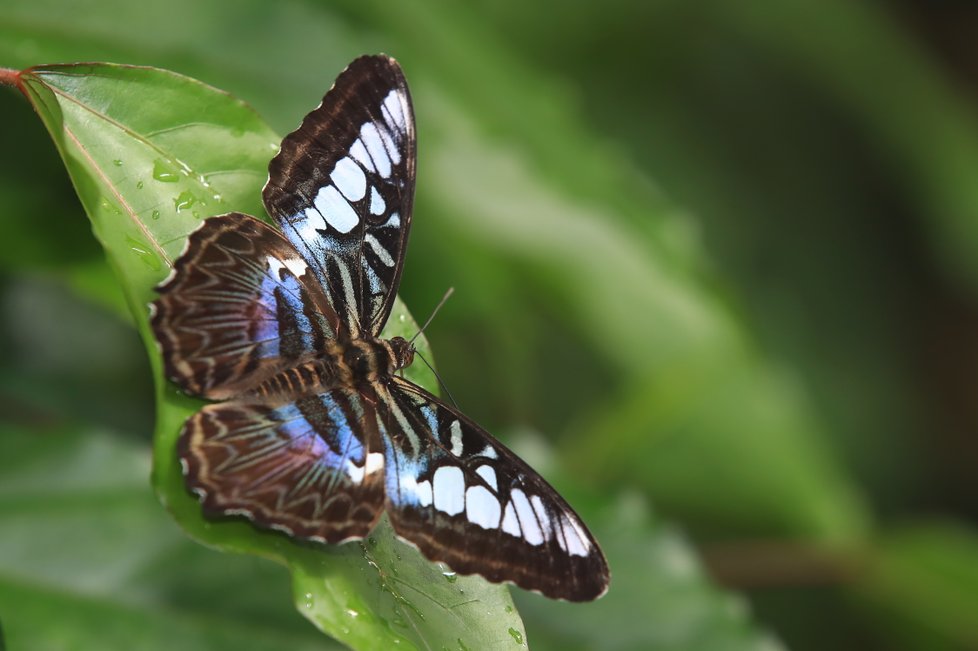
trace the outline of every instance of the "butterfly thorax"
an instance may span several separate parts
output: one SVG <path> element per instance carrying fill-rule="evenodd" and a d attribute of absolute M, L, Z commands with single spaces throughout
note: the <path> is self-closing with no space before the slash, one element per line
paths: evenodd
<path fill-rule="evenodd" d="M 391 375 L 396 371 L 410 365 L 413 360 L 414 350 L 410 343 L 399 336 L 389 340 L 366 338 L 355 339 L 342 344 L 343 352 L 339 365 L 342 379 L 352 385 L 375 382 Z"/>
<path fill-rule="evenodd" d="M 414 354 L 414 347 L 400 336 L 389 340 L 370 338 L 361 338 L 344 341 L 333 340 L 319 356 L 297 364 L 279 372 L 262 382 L 249 393 L 266 399 L 278 396 L 285 398 L 299 394 L 341 387 L 355 388 L 362 385 L 380 381 L 412 363 Z"/>

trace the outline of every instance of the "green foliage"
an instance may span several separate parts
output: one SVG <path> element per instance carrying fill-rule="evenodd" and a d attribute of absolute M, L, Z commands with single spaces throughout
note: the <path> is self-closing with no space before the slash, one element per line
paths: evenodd
<path fill-rule="evenodd" d="M 975 620 L 978 604 L 978 536 L 973 529 L 949 522 L 924 522 L 889 533 L 873 555 L 865 578 L 860 584 L 856 596 L 861 606 L 881 620 L 896 618 L 900 624 L 887 634 L 894 644 L 903 643 L 914 649 L 940 649 L 973 648 L 978 644 L 978 627 Z"/>
<path fill-rule="evenodd" d="M 152 499 L 146 481 L 151 405 L 159 406 L 153 487 L 184 529 L 209 545 L 287 562 L 297 609 L 343 643 L 366 649 L 395 639 L 419 648 L 510 647 L 605 649 L 764 649 L 782 634 L 793 648 L 967 648 L 975 645 L 976 580 L 974 460 L 966 421 L 949 412 L 949 395 L 968 401 L 974 319 L 978 139 L 974 108 L 881 5 L 845 2 L 569 3 L 320 2 L 305 0 L 151 4 L 101 0 L 79 11 L 58 0 L 11 0 L 0 12 L 0 65 L 17 68 L 57 61 L 110 60 L 151 64 L 205 80 L 250 102 L 271 127 L 238 101 L 191 79 L 148 68 L 39 69 L 29 87 L 88 213 L 94 240 L 50 140 L 15 93 L 0 95 L 6 153 L 0 157 L 4 236 L 0 251 L 0 618 L 13 648 L 163 647 L 310 648 L 325 641 L 288 606 L 286 571 L 256 556 L 221 554 L 189 542 Z M 612 591 L 597 604 L 571 605 L 517 594 L 524 630 L 503 589 L 447 576 L 383 532 L 371 543 L 327 550 L 303 548 L 239 523 L 208 524 L 182 489 L 170 451 L 180 422 L 198 406 L 161 382 L 153 396 L 145 378 L 159 378 L 157 353 L 146 333 L 145 306 L 188 230 L 207 215 L 234 209 L 261 215 L 258 189 L 280 134 L 294 127 L 349 59 L 384 50 L 404 63 L 418 111 L 420 157 L 415 225 L 401 291 L 408 305 L 423 315 L 450 284 L 458 291 L 430 329 L 442 373 L 466 412 L 521 449 L 577 506 L 609 552 Z M 813 550 L 828 564 L 812 576 L 796 558 L 733 559 L 747 587 L 773 577 L 786 598 L 758 598 L 759 615 L 706 579 L 686 535 L 697 540 L 709 564 L 723 574 L 712 543 Z M 808 583 L 827 584 L 817 608 L 791 608 Z M 917 520 L 924 503 L 952 515 L 945 524 Z M 451 608 L 461 589 L 483 601 L 461 615 Z M 131 324 L 142 334 L 153 368 L 147 369 Z"/>
<path fill-rule="evenodd" d="M 5 453 L 0 461 L 0 517 L 4 533 L 0 540 L 0 609 L 12 648 L 48 649 L 85 648 L 194 649 L 236 648 L 241 649 L 318 649 L 329 648 L 319 634 L 290 607 L 286 572 L 270 563 L 246 557 L 214 553 L 190 541 L 160 508 L 148 485 L 149 459 L 145 446 L 94 429 L 79 427 L 62 430 L 3 431 Z"/>

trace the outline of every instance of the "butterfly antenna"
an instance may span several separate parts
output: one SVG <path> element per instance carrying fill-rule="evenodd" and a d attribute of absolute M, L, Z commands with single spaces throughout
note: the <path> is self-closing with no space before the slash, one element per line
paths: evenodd
<path fill-rule="evenodd" d="M 460 409 L 457 403 L 449 389 L 436 370 L 419 352 L 415 351 L 416 354 L 432 372 L 435 376 L 440 386 L 445 392 L 456 409 Z"/>
<path fill-rule="evenodd" d="M 450 287 L 436 306 L 424 324 L 408 343 L 411 344 L 423 333 L 433 320 L 435 316 L 447 300 L 454 292 L 454 287 Z"/>

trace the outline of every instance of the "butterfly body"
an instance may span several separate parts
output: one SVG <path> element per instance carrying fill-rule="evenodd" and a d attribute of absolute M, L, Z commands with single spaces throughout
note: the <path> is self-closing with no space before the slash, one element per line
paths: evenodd
<path fill-rule="evenodd" d="M 580 601 L 598 597 L 608 588 L 608 567 L 599 546 L 574 511 L 535 471 L 463 414 L 397 373 L 412 363 L 415 348 L 402 337 L 381 337 L 398 286 L 412 213 L 416 146 L 410 97 L 399 65 L 387 56 L 369 56 L 354 61 L 273 158 L 262 199 L 279 229 L 248 215 L 232 213 L 208 219 L 194 232 L 152 307 L 151 325 L 162 349 L 165 375 L 188 394 L 213 401 L 185 422 L 177 447 L 187 486 L 210 515 L 240 517 L 300 539 L 335 544 L 366 537 L 386 511 L 396 533 L 432 559 L 445 562 L 455 571 L 513 583 L 552 597 Z"/>
<path fill-rule="evenodd" d="M 414 348 L 401 336 L 389 340 L 366 338 L 343 342 L 333 341 L 320 356 L 286 369 L 269 378 L 250 391 L 245 395 L 271 400 L 278 398 L 286 400 L 298 394 L 328 390 L 339 387 L 348 390 L 354 390 L 375 383 L 384 383 L 396 372 L 409 366 L 413 362 Z"/>

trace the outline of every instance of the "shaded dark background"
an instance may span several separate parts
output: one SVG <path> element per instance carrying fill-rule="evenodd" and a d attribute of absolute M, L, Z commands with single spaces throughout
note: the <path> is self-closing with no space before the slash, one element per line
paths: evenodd
<path fill-rule="evenodd" d="M 459 7 L 445 3 L 255 2 L 137 8 L 113 3 L 12 2 L 0 11 L 0 65 L 17 68 L 39 63 L 95 59 L 163 66 L 208 81 L 249 101 L 279 133 L 291 130 L 345 63 L 358 53 L 384 50 L 401 60 L 414 90 L 420 142 L 418 203 L 400 295 L 421 319 L 451 284 L 457 292 L 428 330 L 440 371 L 464 411 L 518 447 L 544 446 L 544 464 L 595 513 L 627 494 L 682 531 L 717 584 L 749 597 L 752 625 L 795 649 L 978 649 L 978 326 L 978 9 L 972 2 L 683 2 L 525 3 L 507 0 Z M 22 99 L 9 89 L 0 96 L 0 200 L 4 230 L 0 253 L 0 427 L 9 428 L 8 465 L 40 431 L 62 444 L 95 431 L 143 450 L 153 430 L 152 381 L 141 343 L 121 312 L 111 277 L 48 136 Z M 0 483 L 0 516 L 23 511 L 24 464 Z M 654 648 L 730 648 L 687 632 Z M 649 648 L 648 637 L 623 635 L 606 648 Z M 32 584 L 32 573 L 4 575 L 0 558 L 0 586 Z M 522 608 L 532 643 L 538 613 L 532 600 Z M 278 584 L 278 619 L 292 623 L 285 590 Z M 39 448 L 31 463 L 56 469 L 52 451 Z M 634 602 L 629 625 L 641 630 L 644 604 Z M 5 529 L 29 541 L 33 529 L 9 521 Z M 559 626 L 537 637 L 561 649 Z M 38 500 L 55 517 L 62 505 Z"/>

